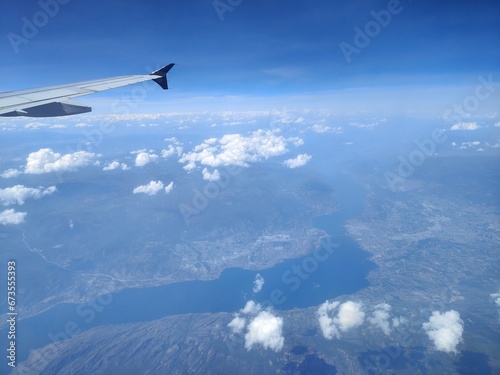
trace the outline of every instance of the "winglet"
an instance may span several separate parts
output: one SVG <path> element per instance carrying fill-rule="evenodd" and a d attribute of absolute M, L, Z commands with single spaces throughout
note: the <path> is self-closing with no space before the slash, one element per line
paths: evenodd
<path fill-rule="evenodd" d="M 150 75 L 159 76 L 158 78 L 152 79 L 157 83 L 164 89 L 168 89 L 167 74 L 170 70 L 170 69 L 176 64 L 172 63 L 162 68 L 157 70 L 150 74 Z"/>

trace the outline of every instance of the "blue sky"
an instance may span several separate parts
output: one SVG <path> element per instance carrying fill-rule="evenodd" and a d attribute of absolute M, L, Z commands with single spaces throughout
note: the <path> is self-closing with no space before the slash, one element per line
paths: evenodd
<path fill-rule="evenodd" d="M 281 99 L 276 106 L 284 106 L 290 96 L 289 103 L 312 105 L 319 97 L 345 90 L 369 91 L 371 96 L 355 96 L 354 101 L 368 100 L 389 89 L 394 97 L 403 90 L 410 96 L 446 95 L 439 91 L 446 87 L 451 96 L 457 87 L 473 88 L 478 75 L 497 74 L 500 70 L 500 2 L 491 0 L 473 1 L 398 1 L 366 1 L 338 2 L 323 0 L 302 1 L 220 0 L 218 4 L 225 4 L 233 9 L 224 13 L 221 20 L 212 0 L 160 1 L 133 1 L 59 0 L 57 13 L 44 19 L 42 3 L 52 3 L 58 0 L 2 3 L 0 14 L 0 91 L 78 81 L 116 75 L 148 73 L 147 68 L 173 62 L 177 64 L 170 77 L 172 91 L 167 94 L 177 103 L 188 102 L 193 110 L 202 102 L 216 103 L 220 110 L 225 108 L 223 102 L 206 98 L 244 97 L 255 107 L 269 103 L 269 97 Z M 366 47 L 361 48 L 347 61 L 340 47 L 343 42 L 355 47 L 355 26 L 365 31 L 368 24 L 374 20 L 373 11 L 386 13 L 392 5 L 395 10 L 386 26 L 378 26 Z M 23 34 L 24 18 L 34 23 L 38 15 L 39 26 L 34 36 Z M 13 33 L 26 39 L 21 43 L 12 43 Z M 156 92 L 149 100 L 160 100 L 161 92 Z M 99 96 L 112 97 L 120 93 L 110 92 Z"/>

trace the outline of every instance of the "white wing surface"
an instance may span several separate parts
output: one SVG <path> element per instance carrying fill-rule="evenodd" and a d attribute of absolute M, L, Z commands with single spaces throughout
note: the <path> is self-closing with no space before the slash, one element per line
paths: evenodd
<path fill-rule="evenodd" d="M 6 92 L 0 94 L 0 116 L 4 116 L 51 117 L 72 115 L 91 111 L 91 107 L 85 106 L 68 101 L 73 98 L 123 86 L 134 84 L 150 80 L 152 80 L 159 84 L 163 89 L 168 89 L 167 74 L 174 64 L 172 63 L 148 75 L 135 75 L 115 77 L 106 79 L 95 80 L 63 85 L 43 87 L 39 88 Z"/>

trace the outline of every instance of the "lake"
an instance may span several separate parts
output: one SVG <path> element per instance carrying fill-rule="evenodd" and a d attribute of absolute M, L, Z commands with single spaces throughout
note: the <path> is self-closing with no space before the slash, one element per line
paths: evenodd
<path fill-rule="evenodd" d="M 327 300 L 343 295 L 352 294 L 369 285 L 366 277 L 376 266 L 368 260 L 370 254 L 362 250 L 344 231 L 345 220 L 361 215 L 365 192 L 346 175 L 338 175 L 333 180 L 338 199 L 342 204 L 339 211 L 331 215 L 319 217 L 314 221 L 314 226 L 327 232 L 330 236 L 323 241 L 323 245 L 305 257 L 283 261 L 271 268 L 258 271 L 265 281 L 263 289 L 254 295 L 252 291 L 253 283 L 257 272 L 236 268 L 224 270 L 218 279 L 209 281 L 189 281 L 158 287 L 135 289 L 128 289 L 112 294 L 100 296 L 95 300 L 85 304 L 61 304 L 39 315 L 20 321 L 17 326 L 18 334 L 18 346 L 17 359 L 19 363 L 27 358 L 30 350 L 64 339 L 99 325 L 131 323 L 158 319 L 168 315 L 191 313 L 235 312 L 242 308 L 247 301 L 251 299 L 278 310 L 316 306 Z M 6 338 L 6 330 L 2 330 L 1 336 Z"/>

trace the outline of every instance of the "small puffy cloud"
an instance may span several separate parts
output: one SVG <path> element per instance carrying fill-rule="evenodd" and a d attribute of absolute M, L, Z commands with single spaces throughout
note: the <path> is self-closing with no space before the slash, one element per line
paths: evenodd
<path fill-rule="evenodd" d="M 319 308 L 317 312 L 318 320 L 323 336 L 327 339 L 340 338 L 342 332 L 346 332 L 351 329 L 360 326 L 364 321 L 365 314 L 362 310 L 361 304 L 353 301 L 348 301 L 342 304 L 338 302 L 331 302 L 325 301 Z M 335 317 L 335 312 L 337 309 L 337 314 Z"/>
<path fill-rule="evenodd" d="M 259 129 L 247 135 L 235 134 L 228 134 L 219 139 L 215 138 L 208 139 L 204 141 L 199 145 L 195 146 L 193 150 L 182 155 L 178 162 L 185 163 L 184 169 L 189 170 L 195 169 L 198 163 L 204 166 L 216 168 L 222 166 L 234 165 L 244 167 L 248 167 L 249 163 L 256 162 L 275 156 L 281 155 L 287 152 L 287 145 L 291 143 L 297 145 L 302 141 L 300 138 L 286 138 L 280 135 L 278 130 L 266 130 Z"/>
<path fill-rule="evenodd" d="M 233 333 L 237 334 L 242 333 L 245 327 L 246 321 L 246 319 L 236 315 L 232 321 L 228 324 L 228 326 L 232 331 Z"/>
<path fill-rule="evenodd" d="M 312 156 L 307 154 L 301 154 L 296 157 L 296 158 L 285 160 L 283 164 L 289 168 L 293 169 L 296 168 L 304 166 L 312 159 Z"/>
<path fill-rule="evenodd" d="M 258 293 L 262 290 L 264 283 L 264 278 L 258 273 L 257 273 L 254 281 L 253 292 L 254 294 Z"/>
<path fill-rule="evenodd" d="M 22 173 L 21 171 L 14 169 L 9 169 L 5 171 L 0 175 L 3 178 L 9 178 L 16 177 Z"/>
<path fill-rule="evenodd" d="M 148 152 L 138 152 L 136 156 L 135 162 L 135 166 L 142 167 L 152 162 L 156 162 L 159 158 L 156 154 Z"/>
<path fill-rule="evenodd" d="M 179 142 L 177 138 L 175 137 L 171 137 L 169 138 L 165 138 L 164 141 L 167 142 L 177 143 Z"/>
<path fill-rule="evenodd" d="M 334 321 L 334 317 L 332 315 L 333 311 L 337 308 L 340 303 L 335 301 L 330 303 L 327 301 L 320 306 L 317 312 L 319 325 L 323 335 L 327 339 L 331 339 L 335 337 L 338 338 L 340 337 L 340 333 Z"/>
<path fill-rule="evenodd" d="M 271 313 L 267 311 L 261 311 L 256 317 L 252 319 L 248 325 L 246 334 L 245 335 L 245 346 L 248 351 L 255 345 L 260 345 L 265 349 L 270 349 L 276 352 L 280 351 L 283 347 L 284 343 L 284 338 L 282 333 L 283 327 L 283 318 L 275 316 Z"/>
<path fill-rule="evenodd" d="M 73 171 L 80 167 L 87 166 L 93 164 L 98 155 L 83 151 L 78 151 L 73 153 L 62 155 L 53 151 L 51 148 L 44 148 L 29 154 L 25 168 L 24 173 L 29 174 L 39 174 L 52 172 Z"/>
<path fill-rule="evenodd" d="M 493 297 L 494 301 L 499 308 L 500 306 L 500 292 L 499 293 L 495 293 L 491 294 L 490 295 L 492 299 Z"/>
<path fill-rule="evenodd" d="M 118 161 L 114 161 L 110 163 L 103 167 L 103 171 L 107 171 L 116 169 L 120 167 L 120 163 Z"/>
<path fill-rule="evenodd" d="M 332 127 L 324 125 L 318 124 L 316 124 L 311 127 L 311 130 L 316 133 L 341 133 L 342 129 L 341 127 Z"/>
<path fill-rule="evenodd" d="M 463 323 L 458 312 L 453 309 L 442 314 L 438 311 L 434 311 L 428 322 L 423 323 L 422 327 L 426 332 L 428 336 L 433 342 L 436 349 L 440 351 L 456 353 L 457 352 L 456 347 L 462 341 Z"/>
<path fill-rule="evenodd" d="M 392 325 L 395 329 L 396 328 L 403 324 L 407 323 L 407 319 L 403 317 L 395 317 L 393 318 L 392 319 Z"/>
<path fill-rule="evenodd" d="M 56 191 L 56 187 L 52 186 L 46 189 L 42 187 L 34 188 L 29 188 L 23 185 L 15 185 L 15 186 L 6 188 L 4 189 L 0 189 L 0 203 L 5 206 L 14 204 L 23 205 L 26 199 L 39 199 L 44 196 L 52 194 Z"/>
<path fill-rule="evenodd" d="M 167 149 L 163 149 L 161 152 L 162 159 L 163 158 L 168 158 L 171 156 L 175 155 L 179 157 L 182 155 L 183 149 L 181 146 L 177 146 L 169 145 Z"/>
<path fill-rule="evenodd" d="M 363 323 L 365 314 L 362 310 L 361 304 L 356 302 L 348 301 L 340 305 L 338 315 L 338 323 L 340 330 L 344 332 L 352 328 L 355 328 Z"/>
<path fill-rule="evenodd" d="M 482 143 L 479 141 L 471 141 L 467 142 L 462 142 L 459 146 L 456 142 L 452 142 L 452 146 L 455 147 L 459 147 L 460 150 L 461 149 L 465 149 L 479 146 Z"/>
<path fill-rule="evenodd" d="M 390 323 L 390 316 L 389 312 L 391 308 L 390 304 L 383 303 L 375 306 L 375 308 L 368 320 L 370 323 L 379 328 L 387 335 L 389 335 L 391 330 Z M 401 323 L 397 320 L 397 326 Z"/>
<path fill-rule="evenodd" d="M 115 161 L 112 162 L 103 167 L 103 171 L 107 171 L 114 170 L 119 168 L 123 170 L 129 170 L 130 168 L 125 163 L 121 163 L 115 160 Z"/>
<path fill-rule="evenodd" d="M 210 171 L 206 168 L 204 168 L 202 172 L 203 178 L 204 180 L 211 181 L 217 181 L 220 179 L 220 175 L 218 170 L 216 169 L 212 172 L 208 172 Z"/>
<path fill-rule="evenodd" d="M 490 296 L 499 309 L 500 309 L 500 290 L 498 293 L 494 293 L 490 294 Z M 500 313 L 500 310 L 499 311 Z"/>
<path fill-rule="evenodd" d="M 13 209 L 8 209 L 1 212 L 0 213 L 0 224 L 5 225 L 15 225 L 23 223 L 26 215 L 26 213 L 22 212 L 17 212 Z"/>
<path fill-rule="evenodd" d="M 500 122 L 498 122 L 493 125 L 496 127 L 500 127 Z"/>
<path fill-rule="evenodd" d="M 241 313 L 246 314 L 255 314 L 261 311 L 261 305 L 259 304 L 254 302 L 253 300 L 248 300 L 244 308 L 240 310 Z"/>
<path fill-rule="evenodd" d="M 146 185 L 142 185 L 135 188 L 134 187 L 133 194 L 142 193 L 149 195 L 156 195 L 158 192 L 164 188 L 164 186 L 163 182 L 159 181 L 151 181 L 150 183 Z"/>
<path fill-rule="evenodd" d="M 384 118 L 383 120 L 370 122 L 365 122 L 367 123 L 361 122 L 351 122 L 349 125 L 360 128 L 372 129 L 379 125 L 381 122 L 385 122 L 386 121 Z"/>
<path fill-rule="evenodd" d="M 244 332 L 247 319 L 241 316 L 242 314 L 249 316 L 249 322 L 246 327 L 245 342 L 245 346 L 247 350 L 259 345 L 266 349 L 270 349 L 277 352 L 282 350 L 284 344 L 283 329 L 283 318 L 274 315 L 270 310 L 263 310 L 261 305 L 250 300 L 246 304 L 233 319 L 228 325 L 233 333 L 238 334 Z"/>
<path fill-rule="evenodd" d="M 478 125 L 476 122 L 462 122 L 454 125 L 449 129 L 453 131 L 460 130 L 467 130 L 471 131 L 476 130 L 480 127 Z"/>
<path fill-rule="evenodd" d="M 292 137 L 287 139 L 287 141 L 291 143 L 296 147 L 302 146 L 304 143 L 303 139 L 302 139 L 298 137 Z"/>
<path fill-rule="evenodd" d="M 173 190 L 174 186 L 174 182 L 173 181 L 169 183 L 165 188 L 165 193 L 167 194 L 171 192 Z"/>

